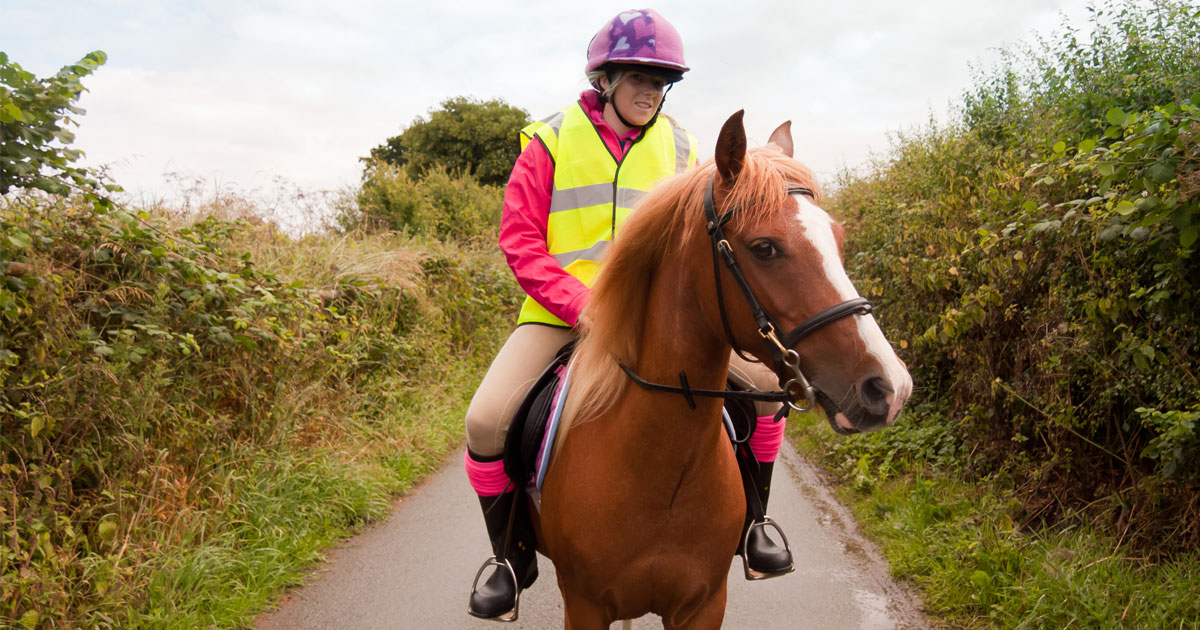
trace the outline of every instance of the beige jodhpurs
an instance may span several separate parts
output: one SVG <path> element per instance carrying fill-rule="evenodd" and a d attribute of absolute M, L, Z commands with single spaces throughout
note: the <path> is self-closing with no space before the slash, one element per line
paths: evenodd
<path fill-rule="evenodd" d="M 572 329 L 534 324 L 526 324 L 516 328 L 494 359 L 469 405 L 466 416 L 466 430 L 468 446 L 471 452 L 480 457 L 494 457 L 502 454 L 510 422 L 529 389 L 549 364 L 561 347 L 576 336 Z M 764 391 L 775 391 L 778 387 L 778 380 L 773 371 L 761 364 L 746 362 L 732 352 L 729 371 L 734 379 Z M 772 415 L 779 410 L 779 403 L 755 402 L 758 416 Z"/>
<path fill-rule="evenodd" d="M 534 382 L 551 362 L 560 348 L 576 337 L 573 329 L 536 324 L 527 324 L 516 327 L 493 361 L 471 401 L 466 414 L 466 432 L 469 451 L 480 457 L 493 457 L 502 454 L 507 433 L 513 415 Z"/>
<path fill-rule="evenodd" d="M 731 352 L 731 359 L 729 369 L 730 377 L 742 385 L 748 385 L 760 391 L 777 391 L 779 387 L 779 379 L 773 371 L 761 363 L 753 363 L 741 359 L 736 352 Z M 780 403 L 755 401 L 756 416 L 760 417 L 769 415 L 773 416 L 780 408 Z"/>

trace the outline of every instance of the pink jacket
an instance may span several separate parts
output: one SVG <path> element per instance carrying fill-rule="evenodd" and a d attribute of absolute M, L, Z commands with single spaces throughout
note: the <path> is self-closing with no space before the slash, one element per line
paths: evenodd
<path fill-rule="evenodd" d="M 588 287 L 565 271 L 547 249 L 547 227 L 553 187 L 554 163 L 542 143 L 534 141 L 529 143 L 516 162 L 506 189 L 499 239 L 499 244 L 521 288 L 554 315 L 574 327 L 589 296 Z M 582 92 L 579 100 L 609 149 L 618 160 L 623 158 L 631 143 L 641 130 L 635 129 L 621 137 L 603 120 L 603 110 L 596 92 L 589 90 Z"/>

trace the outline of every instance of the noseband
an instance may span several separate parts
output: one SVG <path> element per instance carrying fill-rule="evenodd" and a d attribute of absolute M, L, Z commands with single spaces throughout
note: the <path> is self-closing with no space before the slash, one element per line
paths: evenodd
<path fill-rule="evenodd" d="M 745 355 L 735 340 L 728 322 L 720 272 L 721 260 L 740 288 L 755 319 L 759 334 L 763 338 L 772 357 L 781 388 L 779 392 L 713 390 L 690 388 L 685 372 L 680 372 L 680 386 L 671 386 L 645 381 L 624 363 L 619 366 L 634 383 L 648 390 L 682 394 L 691 408 L 695 408 L 693 396 L 787 403 L 778 416 L 783 417 L 789 407 L 802 412 L 810 409 L 815 405 L 816 395 L 814 389 L 800 370 L 798 353 L 792 347 L 821 328 L 850 315 L 865 315 L 871 312 L 872 306 L 866 298 L 858 297 L 827 308 L 780 337 L 781 326 L 762 306 L 750 287 L 723 232 L 724 226 L 732 219 L 737 208 L 733 207 L 718 215 L 713 197 L 714 178 L 710 177 L 706 186 L 704 201 L 706 224 L 712 247 L 714 276 L 722 325 L 730 345 L 739 356 L 748 361 L 754 361 Z M 793 184 L 788 189 L 788 194 L 802 194 L 815 198 L 811 188 Z"/>

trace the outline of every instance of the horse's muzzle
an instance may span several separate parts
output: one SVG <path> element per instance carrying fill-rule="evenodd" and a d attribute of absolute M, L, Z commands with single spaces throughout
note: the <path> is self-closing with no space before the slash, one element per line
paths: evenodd
<path fill-rule="evenodd" d="M 893 414 L 892 409 L 897 397 L 892 387 L 885 379 L 878 377 L 871 377 L 854 386 L 840 405 L 824 391 L 817 390 L 817 402 L 825 410 L 828 422 L 833 430 L 840 435 L 848 435 L 879 430 L 889 425 L 899 413 Z"/>

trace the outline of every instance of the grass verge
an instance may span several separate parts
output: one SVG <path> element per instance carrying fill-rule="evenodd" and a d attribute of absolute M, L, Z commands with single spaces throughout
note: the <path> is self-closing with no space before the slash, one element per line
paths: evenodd
<path fill-rule="evenodd" d="M 1081 518 L 1066 518 L 1054 528 L 1030 529 L 1018 521 L 1022 506 L 1012 498 L 1012 490 L 999 476 L 970 481 L 955 464 L 955 447 L 943 428 L 910 422 L 912 416 L 884 432 L 846 438 L 833 435 L 823 418 L 810 414 L 792 420 L 787 431 L 799 450 L 820 463 L 836 479 L 838 496 L 850 506 L 869 537 L 878 543 L 896 578 L 909 580 L 919 588 L 930 618 L 945 627 L 980 629 L 1005 628 L 1200 628 L 1200 550 L 1153 558 L 1132 555 L 1123 538 L 1099 534 Z"/>
<path fill-rule="evenodd" d="M 306 449 L 281 449 L 271 453 L 230 449 L 227 460 L 236 463 L 214 474 L 224 482 L 213 486 L 228 495 L 225 507 L 199 517 L 200 522 L 221 523 L 222 531 L 199 544 L 180 546 L 154 559 L 145 599 L 128 617 L 133 628 L 249 627 L 285 587 L 300 583 L 305 572 L 336 541 L 389 514 L 392 501 L 438 467 L 460 442 L 462 417 L 478 370 L 470 360 L 439 370 L 445 397 L 409 389 L 394 397 L 386 420 L 360 419 L 334 441 Z"/>

